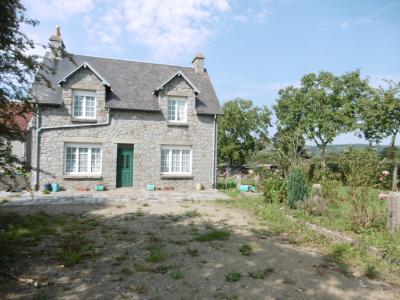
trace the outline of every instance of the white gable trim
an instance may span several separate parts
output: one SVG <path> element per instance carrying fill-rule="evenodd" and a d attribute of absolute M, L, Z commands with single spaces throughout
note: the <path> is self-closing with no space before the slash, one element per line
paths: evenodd
<path fill-rule="evenodd" d="M 200 92 L 190 80 L 180 71 L 179 71 L 176 73 L 167 80 L 157 88 L 155 89 L 153 93 L 155 94 L 159 92 L 158 91 L 163 89 L 166 84 L 176 77 L 181 77 L 189 84 L 196 94 L 200 94 Z"/>
<path fill-rule="evenodd" d="M 58 81 L 57 79 L 57 84 L 59 84 L 59 85 L 65 82 L 67 79 L 81 68 L 88 68 L 101 80 L 102 84 L 107 86 L 110 87 L 110 85 L 108 81 L 92 66 L 86 61 L 84 61 L 81 63 L 75 68 L 66 74 L 61 78 Z"/>

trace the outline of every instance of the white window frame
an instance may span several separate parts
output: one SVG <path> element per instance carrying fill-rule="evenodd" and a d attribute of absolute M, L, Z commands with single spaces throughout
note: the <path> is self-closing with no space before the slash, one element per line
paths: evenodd
<path fill-rule="evenodd" d="M 187 109 L 188 101 L 187 97 L 168 97 L 167 106 L 167 121 L 173 123 L 187 123 Z M 173 120 L 170 120 L 169 117 L 169 110 L 170 104 L 169 106 L 170 101 L 175 101 L 175 115 Z M 184 103 L 184 117 L 182 120 L 178 120 L 178 102 Z"/>
<path fill-rule="evenodd" d="M 102 157 L 103 153 L 101 144 L 89 144 L 79 143 L 81 144 L 73 143 L 65 143 L 64 148 L 64 174 L 67 175 L 78 175 L 76 176 L 87 175 L 89 176 L 94 175 L 101 175 L 102 173 Z M 87 161 L 88 168 L 88 172 L 79 172 L 79 148 L 88 148 L 88 163 Z M 75 161 L 74 172 L 67 172 L 67 148 L 76 148 L 75 157 L 76 157 Z M 100 171 L 98 172 L 93 172 L 91 171 L 92 167 L 92 149 L 96 148 L 94 149 L 100 149 Z"/>
<path fill-rule="evenodd" d="M 160 174 L 163 175 L 191 175 L 192 173 L 192 160 L 193 156 L 192 147 L 190 146 L 182 146 L 176 145 L 178 146 L 161 146 L 160 153 Z M 189 164 L 189 172 L 172 172 L 172 150 L 179 150 L 180 152 L 180 168 L 182 171 L 182 164 L 183 158 L 182 160 L 183 154 L 183 150 L 188 150 L 190 151 Z M 168 156 L 168 167 L 169 171 L 168 172 L 164 172 L 161 170 L 162 166 L 162 150 L 167 150 L 169 151 Z"/>
<path fill-rule="evenodd" d="M 75 88 L 72 92 L 72 117 L 78 119 L 96 119 L 96 106 L 97 102 L 96 97 L 96 91 L 84 90 L 75 90 Z M 83 98 L 82 111 L 82 116 L 76 116 L 75 113 L 75 96 L 81 96 L 85 98 Z M 94 115 L 92 116 L 87 116 L 86 105 L 87 101 L 87 97 L 90 97 L 94 97 Z"/>

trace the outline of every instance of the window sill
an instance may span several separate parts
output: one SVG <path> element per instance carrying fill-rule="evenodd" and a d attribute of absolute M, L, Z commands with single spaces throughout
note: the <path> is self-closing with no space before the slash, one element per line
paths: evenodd
<path fill-rule="evenodd" d="M 183 127 L 187 127 L 190 125 L 186 122 L 178 122 L 168 121 L 167 124 L 167 126 L 172 126 Z"/>
<path fill-rule="evenodd" d="M 101 179 L 102 177 L 102 175 L 101 174 L 95 175 L 82 175 L 76 174 L 78 175 L 64 175 L 63 178 L 66 179 Z"/>
<path fill-rule="evenodd" d="M 184 174 L 161 174 L 160 177 L 162 179 L 193 179 L 193 176 L 189 174 L 188 175 Z"/>
<path fill-rule="evenodd" d="M 96 119 L 82 118 L 76 118 L 72 117 L 71 120 L 71 122 L 89 123 L 97 123 L 97 120 Z"/>

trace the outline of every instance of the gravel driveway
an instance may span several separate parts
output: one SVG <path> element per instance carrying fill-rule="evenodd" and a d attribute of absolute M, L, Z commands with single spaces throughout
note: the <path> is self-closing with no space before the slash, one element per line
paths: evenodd
<path fill-rule="evenodd" d="M 1 207 L 0 212 L 15 211 L 24 214 L 43 210 L 52 214 L 64 213 L 83 214 L 95 217 L 102 224 L 84 234 L 101 249 L 98 257 L 70 267 L 64 267 L 45 257 L 28 259 L 15 264 L 13 272 L 20 277 L 27 276 L 45 284 L 40 288 L 10 279 L 1 281 L 4 285 L 0 290 L 0 299 L 54 299 L 260 299 L 395 299 L 398 291 L 387 285 L 361 277 L 347 277 L 340 272 L 338 266 L 328 262 L 318 254 L 296 248 L 280 238 L 270 235 L 267 228 L 260 226 L 256 217 L 247 212 L 210 201 L 138 201 L 107 205 L 64 205 Z"/>

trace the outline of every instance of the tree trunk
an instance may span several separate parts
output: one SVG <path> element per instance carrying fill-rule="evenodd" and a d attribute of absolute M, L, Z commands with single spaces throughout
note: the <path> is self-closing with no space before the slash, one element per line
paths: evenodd
<path fill-rule="evenodd" d="M 393 167 L 392 182 L 392 191 L 396 191 L 398 190 L 397 186 L 398 176 L 398 164 L 396 156 L 396 149 L 395 144 L 396 138 L 396 134 L 394 134 L 393 136 L 392 134 L 391 145 L 391 151 Z"/>
<path fill-rule="evenodd" d="M 388 199 L 389 203 L 389 209 L 388 226 L 389 232 L 394 233 L 398 232 L 400 229 L 400 193 L 396 192 L 391 192 Z"/>
<path fill-rule="evenodd" d="M 321 168 L 325 168 L 326 166 L 326 146 L 325 144 L 321 144 L 320 149 Z"/>

